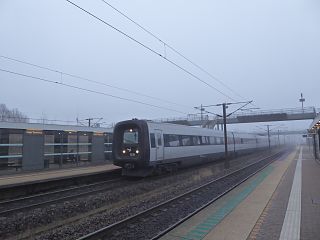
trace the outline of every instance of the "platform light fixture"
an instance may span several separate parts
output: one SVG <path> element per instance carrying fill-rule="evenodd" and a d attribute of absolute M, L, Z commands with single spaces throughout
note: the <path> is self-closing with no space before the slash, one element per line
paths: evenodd
<path fill-rule="evenodd" d="M 43 131 L 38 129 L 26 129 L 26 133 L 32 135 L 42 135 L 43 133 Z"/>
<path fill-rule="evenodd" d="M 69 134 L 73 133 L 77 133 L 76 132 L 75 130 L 64 130 L 64 132 L 68 132 Z"/>
<path fill-rule="evenodd" d="M 105 136 L 108 135 L 102 132 L 94 132 L 93 135 L 96 136 Z"/>

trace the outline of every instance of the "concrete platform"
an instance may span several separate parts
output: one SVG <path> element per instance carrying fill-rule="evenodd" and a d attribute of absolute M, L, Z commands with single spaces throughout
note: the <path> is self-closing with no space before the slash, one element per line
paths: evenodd
<path fill-rule="evenodd" d="M 112 171 L 120 168 L 112 164 L 104 164 L 102 165 L 90 166 L 86 167 L 82 167 L 66 169 L 59 169 L 53 170 L 41 171 L 26 173 L 21 173 L 12 175 L 2 176 L 0 178 L 0 188 L 5 188 L 13 186 L 27 185 L 33 183 L 37 183 L 50 181 L 60 179 L 65 179 L 74 177 L 79 176 L 85 176 L 95 174 Z"/>
<path fill-rule="evenodd" d="M 294 151 L 288 155 L 276 161 L 264 170 L 244 183 L 216 202 L 194 216 L 160 239 L 162 240 L 193 239 L 217 240 L 266 239 L 279 239 L 287 240 L 304 239 L 302 240 L 320 239 L 320 164 L 314 160 L 306 145 L 301 148 L 299 147 Z"/>

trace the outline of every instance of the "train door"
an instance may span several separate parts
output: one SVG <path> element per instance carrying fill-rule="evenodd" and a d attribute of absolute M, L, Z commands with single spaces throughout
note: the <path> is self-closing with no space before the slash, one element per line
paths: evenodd
<path fill-rule="evenodd" d="M 165 159 L 164 158 L 164 149 L 162 137 L 162 131 L 160 130 L 155 130 L 156 146 L 156 159 L 157 161 Z"/>

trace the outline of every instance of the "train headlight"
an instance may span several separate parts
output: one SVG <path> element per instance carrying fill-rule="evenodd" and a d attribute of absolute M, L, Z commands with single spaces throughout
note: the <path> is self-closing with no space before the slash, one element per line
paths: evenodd
<path fill-rule="evenodd" d="M 125 154 L 126 152 L 126 150 L 123 150 L 122 153 Z"/>
<path fill-rule="evenodd" d="M 135 154 L 139 154 L 139 150 L 134 151 L 137 153 Z"/>

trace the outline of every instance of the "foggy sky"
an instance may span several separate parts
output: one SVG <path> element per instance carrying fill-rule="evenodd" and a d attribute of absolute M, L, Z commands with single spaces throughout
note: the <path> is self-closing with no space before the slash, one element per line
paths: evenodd
<path fill-rule="evenodd" d="M 74 118 L 103 117 L 105 122 L 110 123 L 135 117 L 151 119 L 185 115 L 182 113 L 196 113 L 194 106 L 214 104 L 231 100 L 188 75 L 149 51 L 77 9 L 66 1 L 14 0 L 0 0 L 0 54 L 119 87 L 128 89 L 176 103 L 171 104 L 91 83 L 54 73 L 13 62 L 0 58 L 0 68 L 74 85 L 79 87 L 127 98 L 180 111 L 181 113 L 151 107 L 112 98 L 0 72 L 1 89 L 0 102 L 11 108 L 17 108 L 29 116 L 35 118 L 44 116 L 50 119 L 75 120 Z M 237 101 L 254 100 L 254 104 L 262 109 L 272 109 L 300 107 L 298 100 L 302 91 L 306 100 L 305 105 L 319 107 L 318 86 L 320 78 L 320 2 L 316 0 L 286 0 L 282 1 L 270 0 L 217 1 L 213 0 L 193 1 L 148 1 L 144 0 L 128 1 L 107 1 L 122 11 L 208 71 L 238 93 L 238 96 L 179 57 L 167 48 L 99 0 L 86 1 L 82 0 L 73 1 L 111 24 L 162 54 L 166 51 L 166 56 Z M 210 108 L 209 111 L 221 113 L 221 109 Z M 302 122 L 308 128 L 309 122 Z"/>

